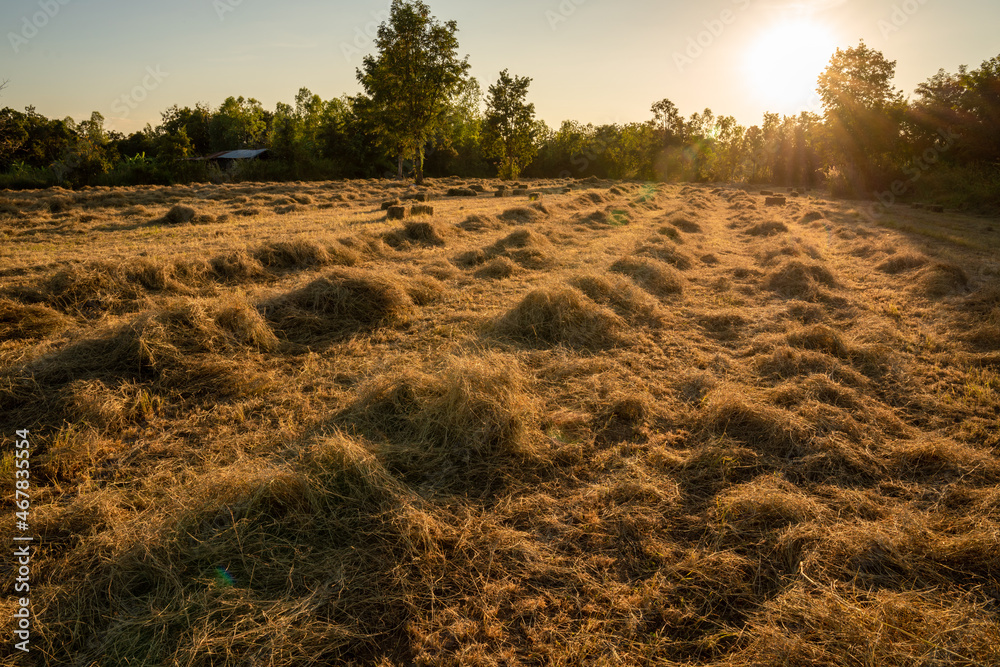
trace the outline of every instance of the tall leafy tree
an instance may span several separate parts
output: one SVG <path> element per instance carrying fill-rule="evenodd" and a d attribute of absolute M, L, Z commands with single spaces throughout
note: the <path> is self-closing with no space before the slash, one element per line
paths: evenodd
<path fill-rule="evenodd" d="M 265 139 L 268 125 L 268 118 L 260 102 L 253 98 L 246 99 L 241 96 L 227 98 L 213 115 L 209 128 L 213 150 L 258 149 Z"/>
<path fill-rule="evenodd" d="M 730 116 L 717 117 L 715 132 L 715 138 L 718 145 L 717 162 L 715 172 L 717 177 L 727 180 L 735 180 L 744 152 L 744 139 L 746 128 L 738 124 L 735 118 Z"/>
<path fill-rule="evenodd" d="M 449 102 L 448 107 L 429 144 L 433 149 L 433 153 L 429 152 L 425 161 L 425 169 L 435 169 L 437 173 L 459 173 L 470 175 L 487 176 L 490 166 L 483 160 L 480 137 L 483 120 L 483 94 L 478 81 L 473 77 L 466 77 L 459 85 L 458 91 Z"/>
<path fill-rule="evenodd" d="M 482 134 L 482 143 L 485 156 L 498 159 L 498 174 L 501 179 L 515 179 L 537 154 L 534 104 L 526 102 L 527 91 L 532 78 L 517 76 L 511 77 L 507 69 L 501 72 L 497 82 L 488 88 L 487 105 Z"/>
<path fill-rule="evenodd" d="M 886 59 L 882 53 L 869 47 L 862 40 L 858 46 L 844 50 L 837 49 L 825 71 L 819 77 L 818 90 L 841 164 L 857 189 L 882 186 L 897 166 L 903 115 L 906 109 L 902 94 L 892 86 L 896 63 Z"/>
<path fill-rule="evenodd" d="M 421 1 L 392 0 L 389 19 L 380 25 L 375 42 L 378 50 L 378 56 L 369 55 L 364 58 L 362 68 L 357 70 L 357 77 L 371 101 L 371 112 L 383 144 L 399 157 L 399 175 L 402 176 L 403 155 L 414 156 L 416 183 L 423 183 L 424 146 L 448 109 L 448 102 L 456 92 L 469 67 L 468 58 L 458 59 L 457 22 L 439 23 L 430 13 L 429 7 Z"/>
<path fill-rule="evenodd" d="M 75 143 L 76 137 L 71 119 L 61 120 L 49 119 L 35 111 L 34 107 L 28 106 L 23 113 L 10 108 L 0 109 L 0 170 L 6 170 L 16 163 L 23 163 L 28 166 L 40 168 L 49 166 Z"/>
<path fill-rule="evenodd" d="M 962 129 L 966 136 L 965 142 L 968 147 L 968 157 L 972 160 L 997 164 L 1000 160 L 1000 55 L 982 63 L 980 67 L 970 72 L 962 72 L 961 81 L 965 92 L 963 96 L 963 106 L 969 120 Z"/>
<path fill-rule="evenodd" d="M 195 154 L 204 155 L 211 151 L 211 126 L 213 114 L 209 106 L 203 103 L 198 103 L 193 109 L 186 106 L 182 108 L 175 104 L 161 113 L 161 120 L 160 131 L 164 134 L 177 134 L 183 128 L 191 142 Z"/>
<path fill-rule="evenodd" d="M 684 122 L 677 107 L 671 100 L 665 98 L 651 105 L 651 111 L 654 115 L 653 123 L 664 145 L 673 144 L 682 138 L 684 127 Z"/>

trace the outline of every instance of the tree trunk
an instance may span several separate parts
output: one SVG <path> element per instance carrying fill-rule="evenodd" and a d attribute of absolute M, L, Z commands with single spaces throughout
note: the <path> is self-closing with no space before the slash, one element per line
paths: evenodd
<path fill-rule="evenodd" d="M 422 185 L 424 180 L 423 173 L 423 147 L 421 146 L 416 151 L 414 168 L 415 172 L 415 185 Z"/>
<path fill-rule="evenodd" d="M 403 151 L 400 151 L 398 158 L 398 170 L 397 179 L 402 180 L 404 176 L 403 172 L 403 168 L 404 156 Z"/>

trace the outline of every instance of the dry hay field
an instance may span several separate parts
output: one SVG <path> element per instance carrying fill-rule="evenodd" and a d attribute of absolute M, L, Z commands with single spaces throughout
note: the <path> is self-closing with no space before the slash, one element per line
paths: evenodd
<path fill-rule="evenodd" d="M 190 186 L 0 193 L 0 411 L 4 441 L 2 536 L 16 535 L 13 512 L 14 431 L 29 428 L 33 445 L 30 532 L 40 543 L 31 565 L 32 654 L 16 656 L 7 641 L 2 664 L 90 665 L 1000 665 L 1000 222 L 898 207 L 874 222 L 854 203 L 808 193 L 768 208 L 761 193 L 729 186 L 566 180 L 532 182 L 511 196 L 493 197 L 498 180 L 431 179 L 423 189 L 392 181 Z M 434 214 L 389 221 L 381 203 L 429 193 Z M 2 635 L 13 636 L 14 572 L 3 570 Z M 446 197 L 453 187 L 483 191 L 477 197 Z"/>

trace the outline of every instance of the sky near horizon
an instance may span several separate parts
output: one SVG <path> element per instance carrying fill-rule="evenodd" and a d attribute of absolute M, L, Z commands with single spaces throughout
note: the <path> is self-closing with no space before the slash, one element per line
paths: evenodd
<path fill-rule="evenodd" d="M 596 124 L 649 121 L 651 103 L 669 97 L 686 117 L 707 107 L 719 115 L 733 115 L 743 125 L 759 124 L 765 111 L 793 114 L 803 110 L 819 111 L 814 82 L 836 48 L 856 46 L 861 39 L 897 63 L 895 85 L 907 95 L 941 68 L 954 73 L 963 63 L 973 68 L 1000 54 L 1000 2 L 993 0 L 715 0 L 697 3 L 668 0 L 510 0 L 504 4 L 450 0 L 427 1 L 436 19 L 457 21 L 459 43 L 484 91 L 504 69 L 533 79 L 528 100 L 535 103 L 537 116 L 554 128 L 567 119 Z M 376 25 L 388 16 L 389 1 L 251 0 L 5 0 L 0 9 L 0 80 L 10 82 L 0 94 L 0 105 L 20 110 L 30 105 L 46 117 L 84 119 L 95 109 L 104 115 L 107 128 L 129 133 L 160 122 L 160 113 L 171 105 L 192 106 L 202 101 L 215 108 L 229 95 L 255 98 L 272 111 L 277 102 L 291 103 L 302 86 L 326 99 L 360 91 L 354 72 L 365 54 L 372 52 Z"/>

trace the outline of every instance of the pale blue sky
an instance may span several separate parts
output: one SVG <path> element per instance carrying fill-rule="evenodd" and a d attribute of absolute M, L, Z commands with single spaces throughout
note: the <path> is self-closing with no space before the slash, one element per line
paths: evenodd
<path fill-rule="evenodd" d="M 469 54 L 473 72 L 485 89 L 503 68 L 534 78 L 529 94 L 539 116 L 555 127 L 564 118 L 596 123 L 645 121 L 652 102 L 668 96 L 686 116 L 707 107 L 747 124 L 759 123 L 764 110 L 791 113 L 810 106 L 810 85 L 796 83 L 795 67 L 805 67 L 807 81 L 814 81 L 814 51 L 843 47 L 854 46 L 862 39 L 898 63 L 896 85 L 907 94 L 942 67 L 950 71 L 1000 55 L 1000 3 L 996 0 L 792 0 L 713 0 L 705 2 L 634 0 L 510 0 L 506 3 L 435 0 L 428 2 L 437 19 L 458 21 L 461 54 Z M 372 46 L 367 35 L 387 13 L 389 1 L 237 0 L 5 0 L 0 8 L 0 79 L 10 79 L 0 104 L 20 109 L 30 104 L 49 117 L 87 118 L 93 109 L 102 112 L 111 128 L 129 132 L 159 121 L 160 112 L 172 104 L 191 105 L 203 100 L 216 108 L 228 95 L 255 97 L 271 110 L 277 101 L 291 102 L 302 85 L 325 98 L 358 91 L 354 70 Z M 776 24 L 804 39 L 794 54 L 772 53 L 766 46 Z M 759 75 L 763 62 L 775 69 L 765 77 Z"/>

